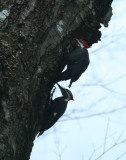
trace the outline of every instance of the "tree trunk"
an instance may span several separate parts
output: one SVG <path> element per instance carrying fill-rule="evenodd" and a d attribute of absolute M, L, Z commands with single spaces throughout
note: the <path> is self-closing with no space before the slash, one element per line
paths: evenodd
<path fill-rule="evenodd" d="M 101 35 L 99 28 L 101 27 L 100 22 L 107 26 L 112 14 L 111 4 L 112 0 L 61 0 L 18 0 L 15 1 L 11 0 L 2 0 L 0 3 L 0 160 L 28 160 L 32 149 L 34 139 L 38 131 L 43 116 L 43 112 L 49 100 L 51 90 L 54 84 L 52 80 L 63 68 L 65 64 L 66 55 L 65 51 L 66 47 L 74 37 L 81 37 L 85 39 L 90 46 L 100 40 Z"/>

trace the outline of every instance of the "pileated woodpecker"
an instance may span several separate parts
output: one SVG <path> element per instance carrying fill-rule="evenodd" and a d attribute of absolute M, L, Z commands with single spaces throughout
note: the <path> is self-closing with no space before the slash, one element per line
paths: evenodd
<path fill-rule="evenodd" d="M 64 113 L 67 107 L 67 104 L 69 100 L 73 100 L 73 97 L 72 92 L 67 89 L 66 89 L 62 87 L 58 84 L 57 84 L 60 89 L 61 92 L 63 96 L 57 98 L 53 100 L 52 99 L 51 97 L 50 103 L 47 109 L 44 114 L 43 123 L 41 124 L 41 128 L 40 128 L 38 136 L 42 135 L 44 131 L 52 127 L 57 121 Z"/>
<path fill-rule="evenodd" d="M 79 39 L 75 39 L 74 46 L 72 50 L 73 51 L 69 51 L 68 49 L 69 57 L 67 67 L 67 69 L 63 72 L 59 74 L 57 78 L 57 82 L 60 81 L 66 80 L 70 79 L 70 82 L 69 87 L 71 87 L 72 83 L 76 81 L 87 68 L 90 62 L 88 53 L 87 48 L 91 48 L 90 47 L 84 40 Z"/>

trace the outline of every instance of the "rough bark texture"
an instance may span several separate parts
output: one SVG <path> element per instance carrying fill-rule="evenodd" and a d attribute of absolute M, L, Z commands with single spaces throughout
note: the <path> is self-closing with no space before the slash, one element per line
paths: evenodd
<path fill-rule="evenodd" d="M 0 3 L 0 160 L 28 160 L 33 145 L 33 141 L 39 129 L 39 124 L 41 123 L 44 109 L 48 103 L 51 89 L 54 84 L 51 83 L 52 79 L 62 70 L 65 64 L 65 48 L 74 37 L 82 37 L 91 45 L 99 40 L 100 40 L 101 34 L 99 30 L 101 23 L 107 26 L 112 14 L 111 4 L 112 0 L 45 0 L 5 0 L 1 0 Z"/>

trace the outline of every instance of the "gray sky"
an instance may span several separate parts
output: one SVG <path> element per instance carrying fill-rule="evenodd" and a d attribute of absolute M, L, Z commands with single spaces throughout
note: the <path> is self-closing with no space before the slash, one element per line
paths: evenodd
<path fill-rule="evenodd" d="M 70 101 L 66 111 L 64 115 L 52 128 L 47 131 L 41 136 L 34 141 L 34 146 L 32 151 L 30 160 L 98 160 L 126 160 L 126 92 L 126 26 L 126 0 L 115 0 L 112 5 L 113 9 L 113 15 L 108 28 L 102 27 L 102 38 L 100 42 L 93 45 L 91 49 L 89 49 L 90 59 L 90 65 L 84 74 L 80 78 L 77 82 L 73 83 L 71 90 L 74 95 L 74 101 Z M 59 84 L 66 88 L 69 84 L 69 81 L 60 82 Z M 57 87 L 54 97 L 60 96 L 60 93 Z"/>

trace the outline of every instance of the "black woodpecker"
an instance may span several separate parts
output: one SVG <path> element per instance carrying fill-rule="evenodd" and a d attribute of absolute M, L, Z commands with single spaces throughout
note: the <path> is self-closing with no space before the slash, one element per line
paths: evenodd
<path fill-rule="evenodd" d="M 72 83 L 76 81 L 87 68 L 90 62 L 89 57 L 88 50 L 86 49 L 91 47 L 83 40 L 79 39 L 75 39 L 74 44 L 73 50 L 71 51 L 68 50 L 69 55 L 68 59 L 67 68 L 64 72 L 60 73 L 57 78 L 57 82 L 60 81 L 66 80 L 70 79 L 70 82 L 69 87 L 71 87 Z"/>
<path fill-rule="evenodd" d="M 73 100 L 73 97 L 72 92 L 67 89 L 66 89 L 62 87 L 58 84 L 57 84 L 60 89 L 61 92 L 63 96 L 56 98 L 53 100 L 51 98 L 49 106 L 48 105 L 47 109 L 44 114 L 43 123 L 41 124 L 41 128 L 40 128 L 38 136 L 42 135 L 44 131 L 45 131 L 52 127 L 57 121 L 64 113 L 67 107 L 67 104 L 69 100 Z"/>

